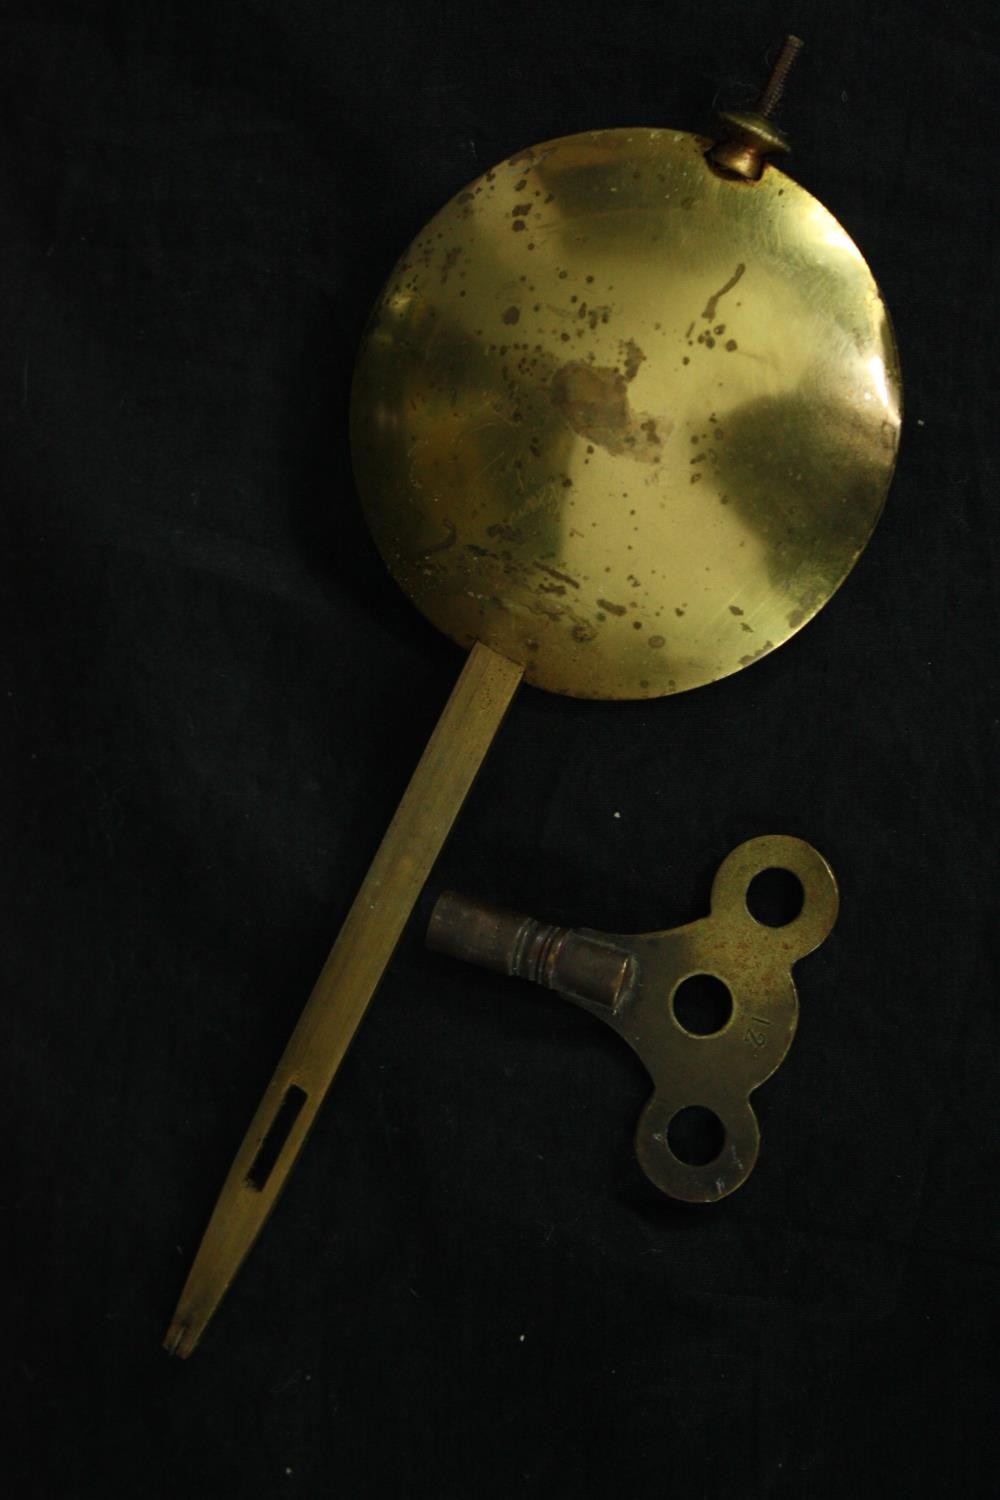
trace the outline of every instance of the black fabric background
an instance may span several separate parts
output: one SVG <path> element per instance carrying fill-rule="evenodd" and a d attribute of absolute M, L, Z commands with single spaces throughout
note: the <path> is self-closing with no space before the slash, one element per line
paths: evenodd
<path fill-rule="evenodd" d="M 618 4 L 131 0 L 13 2 L 0 13 L 0 442 L 6 779 L 3 1105 L 8 1387 L 7 1493 L 19 1496 L 840 1496 L 846 1493 L 983 1496 L 994 1493 L 998 1385 L 997 668 L 996 334 L 998 25 L 993 3 Z M 526 143 L 589 127 L 639 123 L 708 129 L 713 102 L 746 103 L 785 29 L 808 38 L 784 115 L 797 145 L 791 171 L 838 215 L 870 260 L 897 325 L 908 402 L 900 464 L 884 519 L 855 573 L 818 619 L 781 651 L 717 686 L 653 704 L 595 705 L 522 692 L 432 879 L 552 918 L 616 930 L 668 926 L 702 913 L 715 866 L 744 837 L 785 830 L 815 842 L 838 872 L 844 906 L 834 935 L 798 972 L 802 1024 L 788 1061 L 757 1097 L 766 1140 L 746 1188 L 713 1209 L 662 1201 L 634 1165 L 630 1136 L 648 1085 L 615 1036 L 555 998 L 427 956 L 414 919 L 276 1214 L 195 1357 L 173 1363 L 158 1345 L 230 1159 L 462 660 L 390 584 L 359 519 L 346 444 L 345 397 L 363 319 L 394 259 L 429 216 L 471 177 Z"/>

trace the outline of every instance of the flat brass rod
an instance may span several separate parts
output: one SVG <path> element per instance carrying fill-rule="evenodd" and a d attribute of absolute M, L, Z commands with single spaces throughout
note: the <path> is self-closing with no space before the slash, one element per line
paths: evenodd
<path fill-rule="evenodd" d="M 186 1358 L 192 1351 L 261 1230 L 297 1158 L 328 1089 L 364 1015 L 416 901 L 521 681 L 523 668 L 478 642 L 473 648 L 414 773 L 230 1169 L 182 1293 L 165 1340 L 168 1351 Z"/>

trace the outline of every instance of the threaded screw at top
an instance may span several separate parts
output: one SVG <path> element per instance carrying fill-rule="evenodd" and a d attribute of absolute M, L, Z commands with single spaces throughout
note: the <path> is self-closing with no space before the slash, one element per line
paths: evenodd
<path fill-rule="evenodd" d="M 758 101 L 755 111 L 763 118 L 768 119 L 775 109 L 783 93 L 787 76 L 804 44 L 802 39 L 790 34 L 785 39 L 780 52 Z"/>

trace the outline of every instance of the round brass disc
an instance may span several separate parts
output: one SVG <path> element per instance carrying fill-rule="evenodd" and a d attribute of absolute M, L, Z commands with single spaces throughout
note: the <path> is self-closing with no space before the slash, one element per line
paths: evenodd
<path fill-rule="evenodd" d="M 352 404 L 352 447 L 365 514 L 390 571 L 427 617 L 463 646 L 479 640 L 524 665 L 528 682 L 579 697 L 642 698 L 688 689 L 732 673 L 782 644 L 824 604 L 856 561 L 877 519 L 893 468 L 900 424 L 899 371 L 891 329 L 875 282 L 856 246 L 821 203 L 772 166 L 756 184 L 727 180 L 706 165 L 706 142 L 687 133 L 638 129 L 595 132 L 556 140 L 509 159 L 454 198 L 429 224 L 397 266 L 374 312 L 358 362 Z"/>

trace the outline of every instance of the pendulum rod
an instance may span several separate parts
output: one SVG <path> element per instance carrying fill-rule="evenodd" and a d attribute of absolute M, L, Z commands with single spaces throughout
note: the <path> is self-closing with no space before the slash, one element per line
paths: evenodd
<path fill-rule="evenodd" d="M 164 1344 L 169 1351 L 185 1358 L 192 1352 L 238 1269 L 252 1247 L 292 1169 L 328 1089 L 364 1015 L 427 878 L 521 681 L 523 668 L 479 642 L 473 648 L 407 788 L 230 1169 L 182 1293 Z"/>

